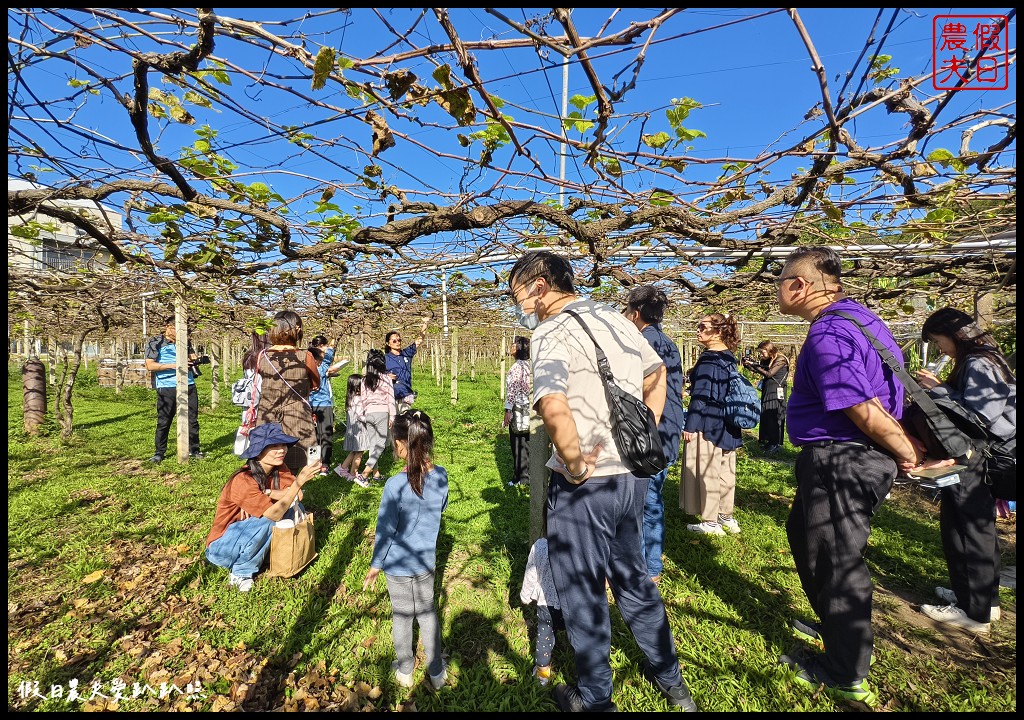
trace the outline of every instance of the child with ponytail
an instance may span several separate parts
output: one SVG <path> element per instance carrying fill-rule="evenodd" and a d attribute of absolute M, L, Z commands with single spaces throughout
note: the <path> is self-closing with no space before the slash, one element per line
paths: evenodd
<path fill-rule="evenodd" d="M 416 653 L 413 631 L 413 617 L 417 622 L 427 661 L 426 671 L 433 688 L 440 689 L 447 680 L 447 669 L 442 657 L 441 640 L 434 593 L 437 541 L 442 513 L 448 503 L 448 478 L 446 470 L 432 463 L 434 439 L 430 418 L 422 411 L 410 410 L 397 415 L 392 426 L 395 457 L 406 462 L 406 467 L 386 481 L 378 514 L 373 553 L 363 587 L 366 592 L 375 582 L 383 569 L 392 606 L 393 636 L 397 659 L 392 663 L 398 685 L 412 688 Z"/>
<path fill-rule="evenodd" d="M 355 373 L 350 375 L 347 382 L 346 403 L 346 431 L 344 437 L 344 450 L 348 452 L 347 456 L 335 470 L 340 476 L 352 480 L 363 487 L 367 487 L 368 483 L 359 472 L 362 455 L 366 448 L 364 440 L 365 433 L 363 429 L 363 411 L 361 403 L 361 393 L 364 375 Z"/>

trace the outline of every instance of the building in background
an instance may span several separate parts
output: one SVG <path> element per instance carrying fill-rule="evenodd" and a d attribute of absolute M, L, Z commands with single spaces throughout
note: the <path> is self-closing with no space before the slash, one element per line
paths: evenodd
<path fill-rule="evenodd" d="M 56 219 L 41 212 L 30 215 L 17 215 L 8 217 L 8 271 L 51 272 L 72 272 L 79 268 L 90 267 L 98 268 L 105 267 L 111 258 L 109 252 L 88 236 L 86 232 L 72 223 Z M 90 200 L 55 200 L 53 204 L 68 208 L 72 208 L 90 218 L 92 222 L 102 225 L 108 224 L 119 232 L 123 227 L 123 215 L 109 207 Z M 9 177 L 8 182 L 9 191 L 41 189 L 45 186 Z M 13 228 L 28 226 L 34 219 L 41 227 L 32 227 L 32 237 L 26 237 Z"/>

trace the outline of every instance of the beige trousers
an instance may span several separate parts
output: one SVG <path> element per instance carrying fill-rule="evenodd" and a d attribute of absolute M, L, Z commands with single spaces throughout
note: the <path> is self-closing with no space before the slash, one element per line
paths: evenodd
<path fill-rule="evenodd" d="M 680 507 L 684 513 L 701 516 L 703 521 L 716 522 L 719 515 L 732 515 L 734 509 L 736 478 L 736 450 L 724 451 L 702 437 L 699 433 L 695 440 L 684 443 L 680 488 Z"/>

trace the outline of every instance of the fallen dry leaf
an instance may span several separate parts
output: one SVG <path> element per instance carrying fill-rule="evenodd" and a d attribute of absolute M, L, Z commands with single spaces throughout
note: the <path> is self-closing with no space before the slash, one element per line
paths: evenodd
<path fill-rule="evenodd" d="M 81 582 L 84 584 L 89 584 L 94 583 L 98 581 L 103 578 L 104 574 L 104 570 L 98 570 L 84 577 Z"/>

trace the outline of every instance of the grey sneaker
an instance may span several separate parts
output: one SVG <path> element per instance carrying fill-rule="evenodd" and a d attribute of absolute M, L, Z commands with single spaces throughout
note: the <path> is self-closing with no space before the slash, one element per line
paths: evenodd
<path fill-rule="evenodd" d="M 162 455 L 156 454 L 147 461 L 152 464 L 159 464 L 163 462 L 164 458 Z"/>
<path fill-rule="evenodd" d="M 953 605 L 957 604 L 957 598 L 955 593 L 952 589 L 939 586 L 935 586 L 935 592 L 936 596 L 948 604 Z M 999 605 L 993 605 L 990 614 L 990 621 L 997 621 L 1001 619 L 1001 610 Z"/>
<path fill-rule="evenodd" d="M 412 688 L 414 685 L 413 676 L 413 672 L 405 673 L 401 672 L 397 662 L 392 662 L 392 668 L 395 674 L 396 683 L 405 688 Z"/>
<path fill-rule="evenodd" d="M 792 633 L 796 637 L 815 646 L 820 650 L 824 651 L 824 644 L 820 634 L 821 627 L 819 623 L 811 621 L 803 621 L 799 619 L 794 619 L 791 624 Z"/>
<path fill-rule="evenodd" d="M 441 689 L 446 683 L 448 674 L 447 673 L 447 666 L 443 664 L 441 671 L 438 675 L 428 675 L 431 684 L 434 689 L 437 690 Z"/>
<path fill-rule="evenodd" d="M 813 621 L 805 621 L 798 619 L 794 619 L 791 624 L 792 633 L 797 638 L 809 643 L 814 646 L 820 651 L 824 652 L 824 644 L 821 634 L 821 624 Z M 871 653 L 868 664 L 873 665 L 876 659 L 874 653 Z"/>

